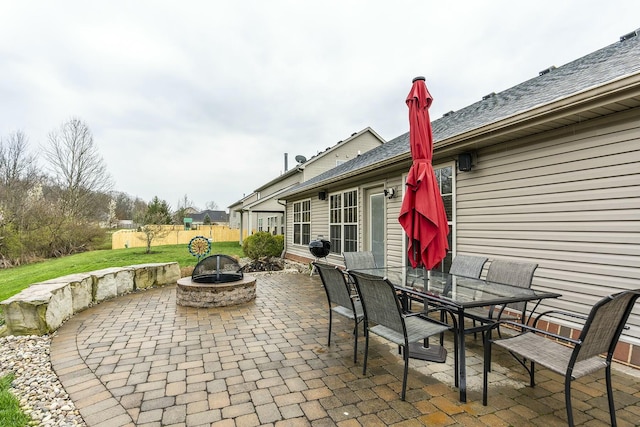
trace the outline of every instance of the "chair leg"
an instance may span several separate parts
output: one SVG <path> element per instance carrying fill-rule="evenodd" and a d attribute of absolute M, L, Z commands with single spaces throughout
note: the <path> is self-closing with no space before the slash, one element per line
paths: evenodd
<path fill-rule="evenodd" d="M 364 326 L 365 342 L 364 360 L 363 365 L 363 375 L 366 375 L 367 362 L 368 356 L 369 333 L 368 330 L 368 322 L 365 320 Z"/>
<path fill-rule="evenodd" d="M 440 313 L 440 321 L 443 323 L 447 323 L 446 320 L 446 312 L 443 310 L 441 310 Z M 439 342 L 440 346 L 443 346 L 444 344 L 444 332 L 440 334 L 440 340 Z"/>
<path fill-rule="evenodd" d="M 565 401 L 567 416 L 568 427 L 574 427 L 574 423 L 572 411 L 571 398 L 571 377 L 569 373 L 565 377 Z"/>
<path fill-rule="evenodd" d="M 404 367 L 403 380 L 402 389 L 401 400 L 405 402 L 406 393 L 406 389 L 408 373 L 409 355 L 409 353 L 407 348 L 405 348 L 403 353 L 404 359 Z"/>
<path fill-rule="evenodd" d="M 483 378 L 483 389 L 482 402 L 484 406 L 487 406 L 487 402 L 488 398 L 487 399 L 488 383 L 488 372 L 490 371 L 491 359 L 491 340 L 485 337 L 485 341 L 483 346 L 484 348 Z"/>
<path fill-rule="evenodd" d="M 454 338 L 454 383 L 455 387 L 459 387 L 459 357 L 458 338 L 458 334 L 456 329 L 455 328 L 453 332 Z"/>
<path fill-rule="evenodd" d="M 330 308 L 329 313 L 329 328 L 328 337 L 327 346 L 330 346 L 331 339 L 332 323 L 332 311 Z"/>
<path fill-rule="evenodd" d="M 531 387 L 535 387 L 535 363 L 532 361 L 531 360 L 530 367 L 530 385 Z M 526 363 L 526 359 L 524 362 Z"/>
<path fill-rule="evenodd" d="M 611 369 L 611 365 L 608 361 L 605 371 L 606 382 L 608 399 L 610 416 L 611 424 L 612 427 L 616 427 L 617 425 L 616 417 L 615 412 L 615 407 L 613 397 L 612 386 Z"/>
<path fill-rule="evenodd" d="M 357 363 L 357 352 L 358 332 L 358 321 L 356 317 L 355 321 L 354 336 L 354 363 Z"/>

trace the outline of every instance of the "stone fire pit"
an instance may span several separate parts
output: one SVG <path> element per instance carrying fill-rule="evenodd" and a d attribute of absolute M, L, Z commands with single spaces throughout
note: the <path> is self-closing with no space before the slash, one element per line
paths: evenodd
<path fill-rule="evenodd" d="M 182 278 L 177 281 L 177 304 L 182 306 L 201 307 L 216 307 L 234 305 L 244 303 L 255 299 L 255 291 L 256 281 L 253 276 L 245 276 L 240 266 L 236 260 L 226 255 L 219 254 L 203 258 L 195 267 L 191 277 Z"/>
<path fill-rule="evenodd" d="M 254 276 L 244 275 L 242 279 L 233 282 L 217 283 L 201 283 L 193 282 L 191 277 L 186 277 L 182 278 L 177 281 L 177 304 L 182 306 L 197 307 L 217 307 L 233 305 L 245 303 L 255 299 L 256 280 Z"/>

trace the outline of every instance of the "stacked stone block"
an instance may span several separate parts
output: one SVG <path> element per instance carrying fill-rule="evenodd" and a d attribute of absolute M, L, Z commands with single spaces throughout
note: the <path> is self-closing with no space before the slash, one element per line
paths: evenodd
<path fill-rule="evenodd" d="M 1 302 L 5 319 L 4 335 L 43 335 L 55 331 L 66 320 L 74 314 L 102 301 L 132 292 L 136 290 L 176 283 L 180 276 L 180 269 L 177 262 L 170 263 L 153 263 L 111 268 L 85 273 L 74 274 L 33 284 L 10 298 Z"/>

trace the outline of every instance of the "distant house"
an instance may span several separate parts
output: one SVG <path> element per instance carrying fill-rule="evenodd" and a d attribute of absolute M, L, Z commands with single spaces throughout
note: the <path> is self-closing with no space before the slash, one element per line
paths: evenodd
<path fill-rule="evenodd" d="M 196 208 L 192 207 L 188 207 L 184 209 L 184 214 L 188 216 L 194 214 L 198 213 L 198 211 Z"/>
<path fill-rule="evenodd" d="M 225 211 L 215 210 L 206 210 L 196 213 L 191 213 L 185 217 L 192 219 L 191 224 L 194 225 L 202 225 L 208 222 L 208 223 L 216 225 L 229 225 L 229 215 Z"/>
<path fill-rule="evenodd" d="M 604 295 L 640 287 L 640 39 L 637 30 L 610 45 L 567 64 L 542 70 L 535 77 L 502 92 L 490 93 L 473 104 L 431 121 L 435 140 L 433 162 L 449 221 L 451 253 L 441 266 L 446 271 L 455 254 L 470 254 L 538 262 L 532 287 L 562 293 L 562 298 L 546 301 L 539 310 L 555 308 L 585 313 Z M 285 257 L 308 263 L 314 259 L 308 249 L 309 241 L 322 236 L 331 242 L 330 264 L 343 265 L 342 252 L 373 250 L 379 265 L 407 265 L 406 239 L 398 218 L 407 173 L 412 162 L 407 133 L 302 183 L 278 195 L 279 201 L 286 204 Z M 616 359 L 640 367 L 640 306 L 633 311 L 616 353 Z M 573 327 L 570 319 L 559 317 L 556 326 Z"/>
<path fill-rule="evenodd" d="M 285 206 L 279 199 L 279 195 L 299 184 L 348 161 L 368 151 L 384 144 L 384 140 L 373 130 L 367 127 L 321 152 L 309 159 L 297 156 L 297 165 L 276 178 L 256 189 L 249 195 L 229 206 L 230 216 L 230 227 L 235 228 L 240 228 L 242 237 L 244 229 L 251 233 L 258 231 L 264 231 L 274 234 L 285 234 L 285 222 L 284 218 Z"/>
<path fill-rule="evenodd" d="M 134 224 L 133 220 L 119 220 L 118 219 L 117 228 L 122 229 L 130 229 L 135 228 L 135 224 Z"/>

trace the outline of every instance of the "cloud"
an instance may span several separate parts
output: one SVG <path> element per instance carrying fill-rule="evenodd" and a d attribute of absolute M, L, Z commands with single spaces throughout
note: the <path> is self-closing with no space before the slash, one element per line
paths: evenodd
<path fill-rule="evenodd" d="M 101 2 L 67 1 L 53 2 L 9 0 L 0 5 L 0 137 L 19 129 L 26 133 L 34 149 L 46 142 L 46 134 L 73 116 L 87 122 L 119 190 L 149 200 L 156 195 L 174 206 L 185 194 L 201 208 L 210 200 L 224 208 L 283 172 L 283 154 L 311 156 L 369 126 L 388 140 L 408 130 L 405 98 L 414 76 L 425 75 L 434 100 L 431 119 L 467 106 L 491 92 L 499 92 L 528 79 L 551 65 L 559 66 L 616 41 L 620 35 L 636 30 L 640 6 L 635 0 L 623 0 L 611 6 L 598 1 L 562 2 L 543 0 L 534 3 L 461 1 L 454 5 L 420 1 L 332 1 L 320 2 L 270 1 L 218 2 L 122 1 Z"/>

